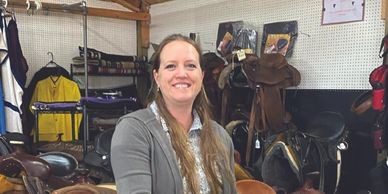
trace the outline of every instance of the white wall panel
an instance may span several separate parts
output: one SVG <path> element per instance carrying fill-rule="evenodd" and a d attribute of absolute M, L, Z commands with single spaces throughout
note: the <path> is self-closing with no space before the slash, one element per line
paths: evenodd
<path fill-rule="evenodd" d="M 294 20 L 298 21 L 299 34 L 293 55 L 288 61 L 293 65 L 301 72 L 302 80 L 299 88 L 310 89 L 369 89 L 368 74 L 383 61 L 377 56 L 381 40 L 384 35 L 384 21 L 380 19 L 381 1 L 365 1 L 365 17 L 364 21 L 351 23 L 321 26 L 321 20 L 322 0 L 275 0 L 201 0 L 195 1 L 175 0 L 151 7 L 151 42 L 158 43 L 168 34 L 179 33 L 187 35 L 191 32 L 198 33 L 202 49 L 214 51 L 219 22 L 242 20 L 255 28 L 259 33 L 259 43 L 261 39 L 263 27 L 265 23 Z"/>

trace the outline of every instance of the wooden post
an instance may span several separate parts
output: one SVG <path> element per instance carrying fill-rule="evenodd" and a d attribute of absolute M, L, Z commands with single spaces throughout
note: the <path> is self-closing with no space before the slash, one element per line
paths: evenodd
<path fill-rule="evenodd" d="M 148 50 L 150 43 L 150 23 L 151 19 L 146 20 L 140 21 L 141 20 L 136 21 L 137 31 L 137 56 L 142 57 L 147 57 L 148 59 Z M 147 86 L 148 81 L 149 77 L 142 76 L 138 76 L 136 80 L 136 84 L 139 97 L 144 106 L 145 106 L 145 104 L 148 92 L 150 86 Z M 141 6 L 141 11 L 144 13 L 149 14 L 149 5 L 143 3 Z M 143 67 L 143 70 L 147 70 L 146 67 Z"/>
<path fill-rule="evenodd" d="M 387 0 L 381 0 L 381 18 L 383 21 L 386 17 L 386 12 L 387 14 L 386 10 L 386 6 L 388 6 L 387 4 Z"/>

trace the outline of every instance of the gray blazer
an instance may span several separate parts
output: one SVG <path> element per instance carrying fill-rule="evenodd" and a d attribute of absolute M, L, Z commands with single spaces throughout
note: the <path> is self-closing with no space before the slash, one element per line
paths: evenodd
<path fill-rule="evenodd" d="M 162 128 L 160 123 L 152 112 L 150 108 L 146 108 L 126 115 L 120 118 L 118 122 L 112 139 L 111 150 L 111 162 L 115 178 L 118 194 L 129 193 L 179 194 L 183 194 L 183 184 L 175 154 L 171 144 L 165 132 Z M 217 132 L 227 149 L 231 163 L 230 168 L 234 175 L 234 162 L 233 153 L 234 149 L 231 139 L 222 127 L 213 121 L 213 127 Z M 228 194 L 236 193 L 235 182 L 231 183 L 227 182 L 222 171 L 221 173 L 223 180 L 223 193 Z"/>

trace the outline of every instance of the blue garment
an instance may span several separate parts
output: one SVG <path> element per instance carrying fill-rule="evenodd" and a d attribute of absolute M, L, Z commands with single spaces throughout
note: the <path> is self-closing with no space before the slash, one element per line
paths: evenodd
<path fill-rule="evenodd" d="M 4 110 L 5 106 L 4 108 L 4 103 L 3 98 L 4 100 L 3 91 L 2 87 L 0 87 L 0 134 L 2 134 L 2 135 L 6 133 L 6 128 L 5 117 Z M 0 78 L 0 86 L 2 86 L 2 83 Z"/>
<path fill-rule="evenodd" d="M 6 132 L 5 114 L 4 99 L 4 97 L 2 83 L 1 78 L 0 81 L 0 134 L 5 134 Z M 8 54 L 7 49 L 4 49 L 0 48 L 0 66 L 3 65 L 8 58 Z M 3 28 L 3 19 L 1 19 L 0 26 L 1 31 Z M 1 39 L 1 35 L 0 37 Z"/>
<path fill-rule="evenodd" d="M 4 18 L 1 19 L 2 26 L 0 38 L 0 46 L 1 54 L 0 58 L 2 63 L 1 64 L 1 75 L 4 99 L 4 105 L 5 109 L 4 110 L 6 121 L 6 131 L 13 133 L 23 133 L 22 126 L 21 118 L 20 113 L 21 115 L 21 109 L 20 109 L 22 102 L 23 89 L 17 81 L 15 76 L 12 72 L 10 61 L 8 54 L 8 51 L 6 35 L 6 22 Z"/>

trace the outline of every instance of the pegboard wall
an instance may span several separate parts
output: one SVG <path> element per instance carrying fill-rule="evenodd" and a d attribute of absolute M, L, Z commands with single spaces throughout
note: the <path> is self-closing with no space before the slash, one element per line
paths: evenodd
<path fill-rule="evenodd" d="M 48 50 L 54 54 L 54 61 L 69 71 L 73 56 L 79 55 L 78 46 L 83 46 L 83 16 L 74 14 L 49 12 L 41 10 L 29 16 L 25 10 L 15 8 L 17 25 L 18 25 L 19 36 L 23 52 L 29 66 L 29 70 L 27 73 L 27 85 L 35 73 L 49 62 L 50 58 L 47 54 Z M 89 48 L 93 48 L 108 53 L 124 55 L 136 55 L 136 21 L 121 20 L 99 17 L 88 17 L 87 24 L 87 39 Z M 118 86 L 127 85 L 133 81 L 131 77 L 103 77 L 89 76 L 89 88 L 109 88 Z M 97 7 L 109 9 L 127 10 L 117 4 L 98 1 L 90 1 L 86 2 L 88 7 Z M 53 0 L 51 1 L 41 1 L 43 2 L 65 4 L 79 3 L 81 1 L 67 1 Z M 7 8 L 13 10 L 12 5 Z M 79 80 L 83 80 L 83 76 L 81 76 Z"/>
<path fill-rule="evenodd" d="M 215 51 L 216 47 L 218 24 L 222 22 L 241 20 L 258 31 L 260 44 L 264 24 L 275 22 L 297 20 L 299 31 L 297 40 L 295 44 L 293 56 L 289 59 L 289 63 L 293 65 L 301 72 L 302 80 L 298 88 L 307 89 L 371 89 L 368 80 L 369 74 L 374 68 L 382 64 L 382 60 L 378 56 L 381 39 L 384 35 L 384 20 L 381 20 L 381 0 L 365 1 L 365 10 L 364 21 L 332 25 L 321 25 L 322 10 L 323 0 L 276 0 L 199 0 L 194 1 L 176 0 L 152 6 L 150 12 L 152 17 L 151 26 L 151 42 L 158 43 L 166 36 L 173 33 L 181 33 L 187 35 L 191 32 L 198 33 L 201 46 L 203 50 Z M 154 52 L 150 48 L 150 53 Z"/>

